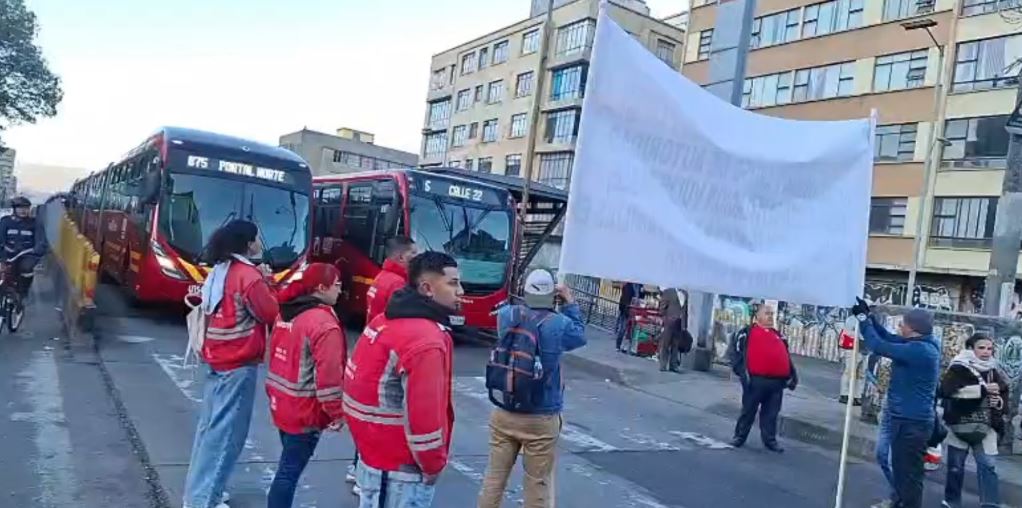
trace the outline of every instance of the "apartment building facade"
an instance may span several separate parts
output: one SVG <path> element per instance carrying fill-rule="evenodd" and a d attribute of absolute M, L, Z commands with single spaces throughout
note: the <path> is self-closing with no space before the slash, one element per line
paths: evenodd
<path fill-rule="evenodd" d="M 743 107 L 765 114 L 798 119 L 829 120 L 866 117 L 874 110 L 878 113 L 866 293 L 877 301 L 902 303 L 907 291 L 907 273 L 913 263 L 916 235 L 922 239 L 918 284 L 909 301 L 936 309 L 975 312 L 982 307 L 983 279 L 988 270 L 995 213 L 1004 175 L 1009 137 L 1003 127 L 1016 102 L 1017 70 L 1010 65 L 1022 57 L 1022 27 L 1017 0 L 803 0 L 760 0 L 757 5 L 743 95 Z M 707 83 L 717 4 L 697 0 L 690 12 L 683 74 L 698 83 Z M 930 189 L 923 188 L 927 168 L 933 169 Z M 927 166 L 929 152 L 935 162 Z"/>
<path fill-rule="evenodd" d="M 315 131 L 304 128 L 299 131 L 283 135 L 279 139 L 279 145 L 297 154 L 307 161 L 315 176 L 397 168 L 412 168 L 418 165 L 418 154 L 376 145 L 374 134 L 343 127 L 336 130 L 336 134 L 329 134 Z"/>
<path fill-rule="evenodd" d="M 531 129 L 537 128 L 532 178 L 546 184 L 566 189 L 571 176 L 576 141 L 599 4 L 598 0 L 571 0 L 555 2 L 545 69 L 540 69 L 545 3 L 533 2 L 533 16 L 433 56 L 427 96 L 420 164 L 425 167 L 445 165 L 514 176 L 523 176 Z M 620 0 L 609 3 L 608 12 L 614 19 L 667 64 L 676 69 L 681 68 L 684 37 L 684 29 L 650 17 L 648 8 L 640 0 Z M 533 100 L 540 100 L 538 118 L 532 116 Z M 540 72 L 546 73 L 542 90 L 536 90 Z"/>
<path fill-rule="evenodd" d="M 5 203 L 17 194 L 17 180 L 14 174 L 14 168 L 16 157 L 16 151 L 13 149 L 6 149 L 0 148 L 0 203 Z M 2 206 L 6 207 L 8 205 L 4 204 Z"/>

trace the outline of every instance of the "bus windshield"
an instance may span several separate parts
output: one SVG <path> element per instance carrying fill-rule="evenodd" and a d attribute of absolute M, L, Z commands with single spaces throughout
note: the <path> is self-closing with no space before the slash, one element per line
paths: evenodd
<path fill-rule="evenodd" d="M 191 262 L 196 263 L 215 229 L 234 219 L 241 218 L 257 223 L 264 248 L 264 260 L 275 270 L 282 269 L 294 263 L 305 250 L 307 245 L 309 202 L 307 195 L 293 190 L 223 178 L 170 172 L 167 186 L 160 202 L 159 229 L 168 242 L 178 253 Z"/>
<path fill-rule="evenodd" d="M 511 258 L 511 212 L 505 208 L 472 204 L 455 200 L 445 199 L 439 196 L 425 196 L 413 194 L 410 199 L 410 224 L 413 238 L 422 249 L 446 252 L 457 260 L 463 284 L 469 289 L 500 287 L 504 283 L 508 264 Z"/>

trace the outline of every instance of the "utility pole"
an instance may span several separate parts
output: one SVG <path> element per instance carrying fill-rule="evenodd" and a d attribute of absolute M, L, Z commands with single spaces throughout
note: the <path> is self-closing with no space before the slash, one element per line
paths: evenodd
<path fill-rule="evenodd" d="M 530 124 L 528 130 L 526 154 L 523 170 L 524 174 L 524 182 L 521 203 L 519 203 L 519 215 L 521 223 L 525 224 L 531 187 L 534 175 L 534 169 L 535 150 L 540 122 L 539 116 L 547 68 L 549 42 L 553 29 L 553 23 L 552 19 L 554 7 L 554 0 L 548 0 L 542 31 L 540 49 L 540 58 L 534 85 L 532 105 L 529 120 Z"/>
<path fill-rule="evenodd" d="M 1019 106 L 1022 102 L 1022 84 L 1017 89 L 1016 105 L 1006 127 L 1010 135 L 1007 156 L 1007 166 L 1003 179 L 1002 193 L 998 201 L 995 220 L 989 270 L 985 283 L 983 313 L 989 315 L 1003 315 L 1007 313 L 1014 291 L 1020 245 L 1022 245 L 1022 120 Z"/>

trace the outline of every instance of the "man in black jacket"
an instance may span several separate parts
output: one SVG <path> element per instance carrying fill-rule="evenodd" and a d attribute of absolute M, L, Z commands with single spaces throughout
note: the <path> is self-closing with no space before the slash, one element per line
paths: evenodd
<path fill-rule="evenodd" d="M 13 199 L 11 203 L 14 213 L 0 219 L 0 239 L 3 243 L 3 248 L 0 252 L 0 261 L 14 263 L 15 283 L 20 295 L 24 297 L 32 283 L 35 266 L 40 258 L 46 251 L 46 243 L 45 238 L 35 218 L 31 216 L 31 203 L 27 198 L 19 196 Z"/>

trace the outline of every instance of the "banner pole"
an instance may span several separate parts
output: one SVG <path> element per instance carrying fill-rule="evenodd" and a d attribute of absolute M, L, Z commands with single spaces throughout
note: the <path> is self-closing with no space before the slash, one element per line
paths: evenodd
<path fill-rule="evenodd" d="M 855 320 L 855 339 L 853 343 L 851 362 L 852 367 L 850 371 L 848 396 L 845 412 L 838 477 L 834 508 L 842 508 L 843 504 L 843 497 L 846 474 L 847 461 L 853 405 L 855 398 L 856 377 L 857 373 L 858 350 L 860 338 L 860 329 L 858 320 Z M 847 362 L 844 368 L 848 368 Z"/>

